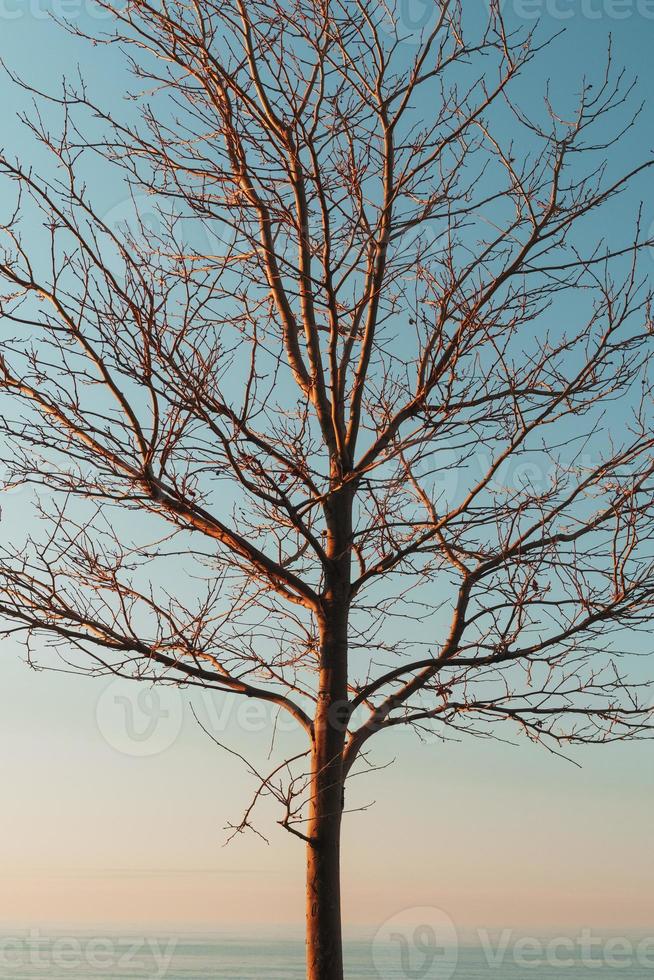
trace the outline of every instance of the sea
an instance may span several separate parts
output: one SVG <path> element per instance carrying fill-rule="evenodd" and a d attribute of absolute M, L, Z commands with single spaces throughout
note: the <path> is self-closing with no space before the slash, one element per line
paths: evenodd
<path fill-rule="evenodd" d="M 69 935 L 31 930 L 0 935 L 0 977 L 15 980 L 101 980 L 291 980 L 305 980 L 304 949 L 302 940 L 157 935 L 143 936 L 122 934 L 88 935 Z M 630 939 L 622 937 L 588 938 L 585 946 L 579 937 L 523 938 L 516 942 L 500 937 L 475 945 L 444 949 L 432 948 L 429 943 L 383 943 L 374 938 L 345 943 L 346 980 L 594 980 L 615 980 L 654 980 L 654 939 Z"/>

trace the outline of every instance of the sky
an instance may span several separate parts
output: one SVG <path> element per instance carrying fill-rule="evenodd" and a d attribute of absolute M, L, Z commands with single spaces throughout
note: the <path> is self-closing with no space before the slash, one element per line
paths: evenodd
<path fill-rule="evenodd" d="M 0 776 L 4 798 L 0 814 L 0 926 L 61 925 L 293 931 L 303 920 L 303 848 L 264 811 L 258 827 L 270 836 L 270 845 L 253 835 L 240 837 L 225 848 L 225 825 L 239 818 L 253 786 L 239 762 L 222 752 L 199 727 L 189 708 L 188 695 L 171 690 L 148 702 L 141 688 L 29 670 L 16 643 L 7 640 L 0 651 Z M 375 927 L 404 908 L 427 905 L 442 909 L 461 930 L 508 927 L 535 932 L 589 927 L 617 932 L 652 929 L 654 857 L 651 824 L 654 784 L 653 749 L 646 743 L 586 749 L 575 754 L 580 769 L 529 744 L 508 745 L 489 741 L 423 744 L 406 732 L 376 745 L 376 760 L 389 768 L 361 779 L 352 793 L 355 805 L 371 807 L 346 815 L 344 844 L 344 914 L 350 930 Z M 525 21 L 538 17 L 544 34 L 566 30 L 529 82 L 538 98 L 548 71 L 562 91 L 576 90 L 580 75 L 601 69 L 610 32 L 616 61 L 638 75 L 645 96 L 651 89 L 651 52 L 654 39 L 654 0 L 505 0 L 506 16 Z M 66 35 L 46 17 L 49 11 L 64 15 L 88 31 L 102 26 L 88 0 L 0 0 L 0 56 L 36 84 L 51 88 L 78 63 L 95 91 L 119 112 L 122 64 Z M 243 751 L 260 751 L 267 717 L 247 713 L 252 708 L 195 697 L 196 714 L 215 735 Z M 616 148 L 617 163 L 628 167 L 636 148 L 651 152 L 652 114 L 648 109 L 637 130 Z M 23 153 L 28 146 L 15 124 L 10 83 L 3 79 L 4 145 Z M 408 30 L 425 18 L 423 0 L 399 0 Z M 16 495 L 2 510 L 28 520 L 27 502 Z M 106 207 L 120 215 L 125 199 L 110 189 Z M 654 199 L 646 198 L 646 221 L 654 222 Z"/>

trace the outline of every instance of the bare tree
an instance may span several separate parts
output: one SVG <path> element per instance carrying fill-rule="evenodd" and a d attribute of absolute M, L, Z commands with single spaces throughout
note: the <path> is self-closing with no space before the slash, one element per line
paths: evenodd
<path fill-rule="evenodd" d="M 610 64 L 595 83 L 583 81 L 575 106 L 523 105 L 519 80 L 548 43 L 508 28 L 495 7 L 481 29 L 465 22 L 460 1 L 435 0 L 432 18 L 410 47 L 385 7 L 366 0 L 170 0 L 133 0 L 114 9 L 115 29 L 99 40 L 126 48 L 137 85 L 121 119 L 111 118 L 80 83 L 65 82 L 60 94 L 37 92 L 24 122 L 56 166 L 36 171 L 3 153 L 4 221 L 1 373 L 8 483 L 31 485 L 36 518 L 25 541 L 6 533 L 1 556 L 1 605 L 7 631 L 25 635 L 30 656 L 52 646 L 72 670 L 259 698 L 292 715 L 306 740 L 302 751 L 259 778 L 255 800 L 271 794 L 282 804 L 280 823 L 306 844 L 308 978 L 342 980 L 339 849 L 346 777 L 370 766 L 369 739 L 396 726 L 482 736 L 516 728 L 553 749 L 645 735 L 650 727 L 646 682 L 630 669 L 634 630 L 646 629 L 654 601 L 651 518 L 654 507 L 650 295 L 637 258 L 647 243 L 636 213 L 634 240 L 605 242 L 599 220 L 652 160 L 621 174 L 606 163 L 607 153 L 638 115 L 629 105 L 634 87 Z M 106 169 L 157 208 L 158 228 L 111 226 L 94 200 L 93 180 Z M 252 806 L 235 831 L 251 827 Z"/>

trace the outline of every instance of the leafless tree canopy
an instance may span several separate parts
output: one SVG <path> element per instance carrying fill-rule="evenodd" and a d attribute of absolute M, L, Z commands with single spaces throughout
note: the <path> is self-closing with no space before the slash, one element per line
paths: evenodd
<path fill-rule="evenodd" d="M 292 714 L 310 738 L 289 782 L 261 781 L 284 802 L 283 824 L 315 846 L 321 839 L 322 772 L 339 788 L 353 764 L 367 765 L 369 736 L 398 724 L 475 734 L 523 732 L 552 746 L 636 736 L 649 729 L 648 695 L 624 659 L 652 614 L 653 469 L 650 296 L 638 259 L 646 243 L 637 213 L 627 240 L 603 239 L 600 216 L 652 164 L 650 159 L 622 174 L 606 163 L 611 148 L 638 115 L 630 81 L 612 65 L 581 85 L 576 104 L 520 98 L 531 60 L 548 58 L 547 41 L 511 30 L 495 8 L 479 28 L 456 1 L 436 0 L 432 19 L 409 43 L 384 6 L 362 0 L 174 0 L 166 4 L 136 0 L 115 10 L 115 32 L 103 38 L 130 53 L 137 87 L 121 118 L 110 118 L 82 83 L 66 82 L 61 94 L 37 93 L 25 123 L 56 165 L 39 173 L 3 154 L 2 361 L 5 457 L 10 485 L 27 484 L 38 515 L 26 540 L 4 540 L 0 604 L 10 630 L 22 632 L 41 661 L 46 641 L 75 669 L 206 688 L 267 700 Z M 157 221 L 117 227 L 103 217 L 92 175 L 107 172 L 124 179 L 138 214 L 146 200 Z"/>

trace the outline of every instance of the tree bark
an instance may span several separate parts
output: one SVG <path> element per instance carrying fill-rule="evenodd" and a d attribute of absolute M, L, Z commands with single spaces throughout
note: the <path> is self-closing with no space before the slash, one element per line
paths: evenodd
<path fill-rule="evenodd" d="M 311 841 L 307 846 L 307 980 L 343 980 L 343 963 L 340 892 L 340 844 L 342 801 L 342 781 L 331 767 L 321 769 L 316 752 L 316 766 L 312 782 L 315 799 L 312 804 L 309 825 L 309 834 Z M 330 784 L 332 777 L 337 778 Z"/>
<path fill-rule="evenodd" d="M 325 618 L 321 625 L 319 698 L 315 716 L 307 854 L 307 980 L 343 980 L 343 965 L 340 890 L 340 841 L 344 794 L 343 751 L 347 718 L 347 603 L 342 595 L 328 599 Z"/>
<path fill-rule="evenodd" d="M 352 493 L 349 489 L 336 494 L 326 506 L 327 541 L 325 547 L 330 566 L 326 569 L 320 616 L 318 620 L 320 645 L 318 698 L 314 717 L 310 800 L 307 833 L 307 980 L 343 980 L 343 961 L 340 886 L 340 847 L 342 816 L 344 804 L 344 746 L 348 720 L 348 633 L 351 579 L 350 559 L 352 538 Z M 340 470 L 333 468 L 332 476 L 335 483 L 341 480 Z"/>
<path fill-rule="evenodd" d="M 320 620 L 320 672 L 318 698 L 314 720 L 310 806 L 307 833 L 309 840 L 307 847 L 307 980 L 343 980 L 343 964 L 340 889 L 340 842 L 344 795 L 343 753 L 348 716 L 347 681 L 349 593 L 349 515 L 346 508 L 344 521 L 334 522 L 329 550 L 335 556 L 332 572 L 326 583 L 322 616 Z"/>

